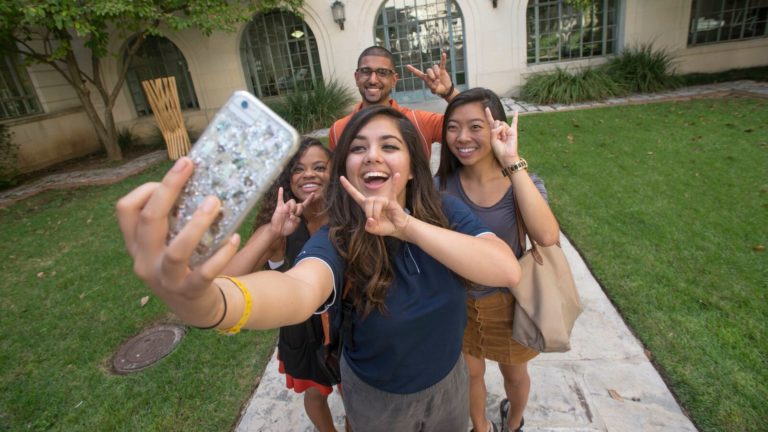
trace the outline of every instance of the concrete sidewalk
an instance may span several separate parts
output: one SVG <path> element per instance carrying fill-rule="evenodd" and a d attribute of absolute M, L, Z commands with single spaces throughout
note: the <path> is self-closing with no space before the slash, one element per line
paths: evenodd
<path fill-rule="evenodd" d="M 525 431 L 584 431 L 641 432 L 696 431 L 695 427 L 682 411 L 661 377 L 645 355 L 642 345 L 633 335 L 604 293 L 578 253 L 565 236 L 561 234 L 561 243 L 572 269 L 582 301 L 584 311 L 577 321 L 572 334 L 572 351 L 561 354 L 542 354 L 532 361 L 529 368 L 532 380 L 532 389 L 525 415 Z M 249 401 L 235 432 L 314 431 L 304 411 L 302 396 L 285 388 L 284 376 L 278 373 L 276 359 L 273 355 L 256 391 Z M 487 400 L 487 414 L 489 419 L 499 423 L 498 405 L 503 398 L 503 387 L 500 372 L 493 362 L 488 362 L 486 376 L 489 394 Z M 343 432 L 343 405 L 335 390 L 329 399 L 337 428 Z"/>

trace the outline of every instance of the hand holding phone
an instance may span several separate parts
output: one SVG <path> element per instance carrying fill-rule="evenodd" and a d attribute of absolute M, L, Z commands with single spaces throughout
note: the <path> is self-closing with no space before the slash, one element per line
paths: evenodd
<path fill-rule="evenodd" d="M 200 241 L 189 262 L 193 267 L 203 262 L 213 254 L 229 236 L 234 233 L 247 215 L 279 174 L 298 148 L 299 137 L 297 131 L 252 95 L 243 91 L 236 91 L 219 111 L 192 148 L 188 156 L 195 164 L 195 171 L 186 184 L 169 217 L 169 230 L 168 241 L 175 237 L 192 216 L 207 195 L 216 195 L 222 203 L 220 214 Z"/>

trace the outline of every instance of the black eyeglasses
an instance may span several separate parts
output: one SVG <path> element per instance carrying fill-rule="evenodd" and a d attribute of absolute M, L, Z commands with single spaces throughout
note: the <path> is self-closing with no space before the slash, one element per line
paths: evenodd
<path fill-rule="evenodd" d="M 374 72 L 380 78 L 387 78 L 396 73 L 394 70 L 383 68 L 373 69 L 368 67 L 358 68 L 359 69 L 355 70 L 365 78 L 369 78 Z"/>

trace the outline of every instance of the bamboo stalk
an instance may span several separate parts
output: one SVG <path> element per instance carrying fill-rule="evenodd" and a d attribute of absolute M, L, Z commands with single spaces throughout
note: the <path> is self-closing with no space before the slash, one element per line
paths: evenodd
<path fill-rule="evenodd" d="M 191 148 L 189 137 L 184 124 L 183 116 L 181 112 L 177 89 L 174 76 L 142 81 L 142 86 L 166 145 L 170 160 L 175 160 L 187 154 Z"/>

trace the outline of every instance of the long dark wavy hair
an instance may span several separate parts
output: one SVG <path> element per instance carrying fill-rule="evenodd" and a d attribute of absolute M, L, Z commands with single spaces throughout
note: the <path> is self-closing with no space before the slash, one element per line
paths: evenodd
<path fill-rule="evenodd" d="M 440 164 L 436 174 L 439 178 L 439 189 L 443 191 L 446 187 L 448 177 L 460 168 L 462 165 L 458 159 L 450 150 L 447 144 L 447 125 L 454 111 L 461 106 L 473 103 L 480 103 L 484 107 L 489 107 L 494 120 L 506 121 L 506 116 L 503 105 L 497 95 L 492 91 L 488 89 L 479 87 L 464 91 L 451 100 L 446 109 L 443 121 L 441 153 L 440 158 Z"/>
<path fill-rule="evenodd" d="M 394 120 L 410 155 L 410 169 L 413 176 L 406 185 L 406 205 L 413 217 L 440 227 L 448 227 L 448 222 L 443 212 L 440 195 L 433 185 L 428 160 L 416 128 L 403 114 L 387 106 L 376 105 L 362 110 L 354 114 L 342 133 L 333 157 L 331 176 L 326 197 L 331 242 L 347 263 L 345 277 L 351 282 L 349 296 L 364 319 L 375 309 L 386 314 L 385 300 L 388 290 L 395 278 L 391 255 L 399 243 L 392 237 L 384 237 L 370 234 L 365 231 L 366 218 L 364 211 L 343 188 L 338 180 L 340 176 L 347 176 L 346 163 L 351 144 L 362 128 L 375 118 L 384 116 Z"/>
<path fill-rule="evenodd" d="M 322 149 L 330 161 L 332 154 L 318 139 L 310 137 L 302 137 L 299 148 L 275 181 L 268 189 L 260 202 L 259 211 L 254 222 L 253 231 L 265 224 L 270 223 L 273 214 L 276 207 L 278 188 L 283 186 L 284 192 L 283 197 L 284 201 L 296 198 L 293 193 L 291 187 L 291 179 L 293 171 L 302 156 L 312 147 L 316 146 Z M 317 199 L 323 197 L 315 197 Z"/>

